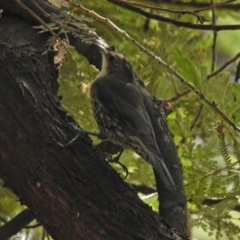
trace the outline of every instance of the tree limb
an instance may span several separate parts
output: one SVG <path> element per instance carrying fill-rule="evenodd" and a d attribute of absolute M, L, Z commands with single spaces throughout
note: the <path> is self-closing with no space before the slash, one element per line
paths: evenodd
<path fill-rule="evenodd" d="M 0 228 L 0 239 L 2 240 L 6 240 L 8 239 L 19 232 L 20 230 L 33 221 L 35 218 L 34 216 L 29 209 L 26 209 L 24 210 L 18 214 L 8 222 L 1 227 Z"/>
<path fill-rule="evenodd" d="M 191 29 L 199 30 L 214 31 L 219 31 L 236 30 L 240 29 L 240 25 L 239 24 L 231 25 L 213 25 L 209 24 L 209 25 L 198 24 L 194 24 L 186 22 L 184 22 L 169 18 L 159 15 L 160 14 L 157 15 L 150 12 L 147 12 L 143 10 L 132 5 L 127 4 L 122 2 L 120 2 L 117 0 L 107 0 L 110 2 L 129 10 L 133 12 L 135 12 L 145 17 L 167 23 L 174 25 L 178 27 L 183 27 Z"/>

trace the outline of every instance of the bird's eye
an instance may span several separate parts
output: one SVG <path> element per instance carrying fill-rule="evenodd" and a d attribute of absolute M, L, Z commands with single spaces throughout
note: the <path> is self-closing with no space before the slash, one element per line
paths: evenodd
<path fill-rule="evenodd" d="M 115 57 L 111 55 L 111 56 L 108 57 L 108 60 L 111 61 L 115 60 Z"/>

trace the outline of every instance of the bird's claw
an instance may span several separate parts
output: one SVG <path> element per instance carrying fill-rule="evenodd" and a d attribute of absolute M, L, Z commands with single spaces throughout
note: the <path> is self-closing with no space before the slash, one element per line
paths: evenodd
<path fill-rule="evenodd" d="M 126 179 L 129 173 L 127 167 L 119 161 L 121 154 L 122 156 L 123 150 L 115 157 L 113 159 L 111 155 L 110 159 L 108 156 L 107 161 L 111 163 L 116 163 L 120 165 L 125 172 L 125 176 L 124 179 Z"/>
<path fill-rule="evenodd" d="M 82 133 L 89 135 L 97 136 L 98 138 L 98 134 L 96 133 L 86 131 L 83 129 L 79 128 L 76 124 L 72 123 L 67 123 L 66 126 L 71 126 L 74 130 L 78 132 L 76 136 L 66 144 L 62 146 L 65 147 L 71 145 L 72 143 L 76 141 L 81 134 Z"/>
<path fill-rule="evenodd" d="M 66 147 L 70 145 L 75 141 L 77 140 L 77 138 L 81 135 L 78 134 L 71 140 L 66 144 L 62 146 L 65 147 Z"/>

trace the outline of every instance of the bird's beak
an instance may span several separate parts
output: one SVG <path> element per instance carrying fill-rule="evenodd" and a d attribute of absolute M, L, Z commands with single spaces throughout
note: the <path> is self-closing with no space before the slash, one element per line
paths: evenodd
<path fill-rule="evenodd" d="M 96 79 L 98 79 L 98 78 L 106 76 L 108 73 L 108 67 L 107 56 L 106 58 L 107 52 L 108 50 L 104 47 L 98 43 L 94 43 L 98 48 L 101 53 L 102 57 L 102 63 L 101 70 L 99 74 Z"/>
<path fill-rule="evenodd" d="M 106 54 L 107 50 L 107 49 L 98 43 L 94 43 L 94 45 L 96 45 L 101 53 L 104 54 Z"/>
<path fill-rule="evenodd" d="M 106 50 L 107 51 L 104 47 L 100 46 L 99 45 L 99 49 L 101 53 L 106 54 Z"/>

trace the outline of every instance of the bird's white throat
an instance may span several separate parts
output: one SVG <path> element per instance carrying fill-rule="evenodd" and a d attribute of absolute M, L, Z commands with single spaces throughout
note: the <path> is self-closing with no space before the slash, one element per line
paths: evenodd
<path fill-rule="evenodd" d="M 108 65 L 106 56 L 103 52 L 102 55 L 102 63 L 101 70 L 97 77 L 96 78 L 96 79 L 106 76 L 108 73 Z"/>

